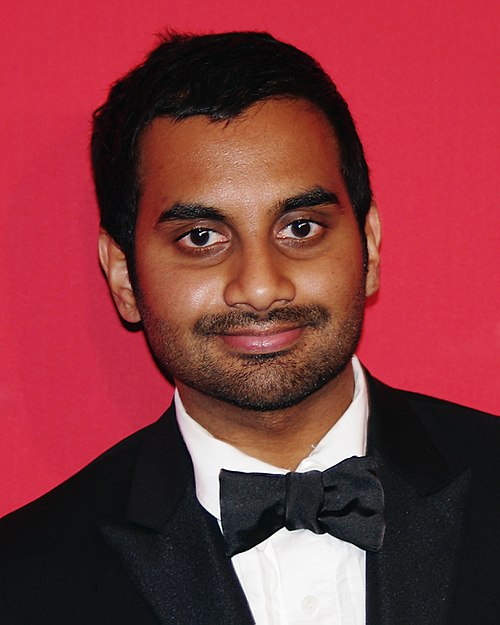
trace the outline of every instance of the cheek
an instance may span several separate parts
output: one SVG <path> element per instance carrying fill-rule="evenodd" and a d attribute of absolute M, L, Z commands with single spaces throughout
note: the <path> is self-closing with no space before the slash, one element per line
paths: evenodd
<path fill-rule="evenodd" d="M 182 275 L 178 276 L 179 284 L 179 301 L 183 301 L 183 308 L 190 307 L 191 310 L 197 311 L 198 315 L 208 313 L 215 310 L 219 311 L 224 304 L 223 298 L 224 282 L 220 276 L 216 275 L 208 275 L 203 272 L 195 272 L 185 276 Z"/>
<path fill-rule="evenodd" d="M 223 303 L 222 297 L 223 287 L 223 281 L 220 276 L 208 274 L 209 272 L 177 269 L 170 266 L 162 271 L 156 267 L 148 271 L 148 265 L 144 264 L 138 275 L 138 281 L 144 304 L 156 317 L 168 319 L 175 325 L 190 324 L 204 314 L 212 312 L 219 312 Z"/>
<path fill-rule="evenodd" d="M 334 307 L 344 304 L 349 307 L 349 303 L 355 296 L 360 288 L 364 288 L 362 259 L 361 254 L 353 254 L 351 249 L 350 254 L 328 254 L 319 262 L 313 263 L 302 272 L 300 278 L 302 296 L 312 301 L 314 300 Z"/>

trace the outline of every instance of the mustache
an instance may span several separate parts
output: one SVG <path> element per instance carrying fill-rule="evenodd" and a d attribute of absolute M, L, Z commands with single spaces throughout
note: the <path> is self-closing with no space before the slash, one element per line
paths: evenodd
<path fill-rule="evenodd" d="M 325 307 L 314 305 L 306 305 L 276 309 L 271 311 L 263 317 L 255 313 L 244 311 L 232 311 L 224 314 L 204 315 L 197 320 L 194 326 L 194 332 L 201 336 L 209 336 L 230 333 L 234 330 L 251 329 L 267 326 L 272 323 L 281 322 L 295 323 L 300 326 L 307 326 L 317 328 L 324 326 L 331 319 L 331 315 Z"/>

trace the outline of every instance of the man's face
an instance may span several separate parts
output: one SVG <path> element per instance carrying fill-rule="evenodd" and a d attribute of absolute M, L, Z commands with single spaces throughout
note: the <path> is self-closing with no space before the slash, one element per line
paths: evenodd
<path fill-rule="evenodd" d="M 141 193 L 136 231 L 135 269 L 137 306 L 148 340 L 160 366 L 174 378 L 182 392 L 198 392 L 249 410 L 276 410 L 298 403 L 335 378 L 347 365 L 357 345 L 362 325 L 365 291 L 362 240 L 340 169 L 336 139 L 325 116 L 305 101 L 271 100 L 251 106 L 240 118 L 227 122 L 213 122 L 201 115 L 177 122 L 167 118 L 156 118 L 142 136 L 140 164 Z M 368 290 L 375 291 L 378 283 L 374 276 Z"/>

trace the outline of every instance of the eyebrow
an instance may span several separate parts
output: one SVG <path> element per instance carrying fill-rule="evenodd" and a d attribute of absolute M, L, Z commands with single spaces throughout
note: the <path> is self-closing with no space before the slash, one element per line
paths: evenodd
<path fill-rule="evenodd" d="M 338 205 L 340 204 L 338 196 L 333 192 L 329 191 L 322 187 L 315 187 L 311 189 L 287 199 L 280 203 L 281 209 L 286 212 L 303 208 L 309 208 L 326 204 L 333 204 Z"/>
<path fill-rule="evenodd" d="M 163 223 L 175 220 L 194 220 L 205 219 L 217 221 L 227 221 L 227 217 L 224 212 L 214 207 L 197 203 L 187 203 L 177 202 L 169 208 L 163 211 L 159 216 L 158 223 Z M 284 213 L 296 210 L 329 204 L 340 205 L 338 196 L 333 192 L 327 190 L 322 187 L 315 187 L 277 203 L 277 207 L 279 211 Z"/>
<path fill-rule="evenodd" d="M 173 220 L 187 220 L 208 219 L 218 221 L 225 221 L 226 219 L 225 215 L 219 210 L 213 207 L 197 203 L 175 203 L 169 208 L 162 212 L 158 220 L 158 223 L 162 223 Z"/>

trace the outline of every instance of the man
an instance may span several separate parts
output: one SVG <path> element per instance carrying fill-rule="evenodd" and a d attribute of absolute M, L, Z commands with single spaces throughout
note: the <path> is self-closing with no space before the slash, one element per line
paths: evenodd
<path fill-rule="evenodd" d="M 122 442 L 57 489 L 1 521 L 0 622 L 16 624 L 266 624 L 341 623 L 345 625 L 476 624 L 496 622 L 500 604 L 495 573 L 499 564 L 498 424 L 492 417 L 430 398 L 390 389 L 372 378 L 354 356 L 361 329 L 365 299 L 378 290 L 380 227 L 361 145 L 345 101 L 319 66 L 307 55 L 262 33 L 234 33 L 196 37 L 170 36 L 141 65 L 115 84 L 106 103 L 95 113 L 92 152 L 97 194 L 102 216 L 99 256 L 118 310 L 127 323 L 141 322 L 158 365 L 176 383 L 175 403 L 159 421 Z"/>

